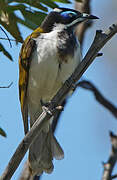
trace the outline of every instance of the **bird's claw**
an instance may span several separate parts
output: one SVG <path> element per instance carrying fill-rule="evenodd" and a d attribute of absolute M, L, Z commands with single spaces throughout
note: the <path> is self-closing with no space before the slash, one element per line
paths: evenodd
<path fill-rule="evenodd" d="M 43 102 L 42 98 L 40 101 L 43 111 L 45 111 L 49 113 L 49 114 L 53 114 L 52 113 L 49 109 L 49 106 L 51 102 L 45 102 L 47 103 Z"/>
<path fill-rule="evenodd" d="M 52 113 L 53 115 L 56 110 L 59 111 L 63 111 L 64 107 L 63 109 L 63 106 L 59 105 L 56 107 L 52 109 L 49 108 L 50 104 L 51 106 L 51 101 L 50 101 L 46 103 L 45 104 L 41 98 L 40 102 L 42 106 L 43 111 L 45 111 L 52 115 Z"/>
<path fill-rule="evenodd" d="M 42 110 L 50 114 L 51 116 L 52 114 L 52 113 L 49 109 L 48 107 L 44 106 L 42 106 Z"/>

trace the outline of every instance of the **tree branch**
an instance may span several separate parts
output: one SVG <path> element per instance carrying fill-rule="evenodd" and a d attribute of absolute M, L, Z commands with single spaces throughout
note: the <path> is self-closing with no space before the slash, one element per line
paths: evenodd
<path fill-rule="evenodd" d="M 83 45 L 84 36 L 86 31 L 90 26 L 91 28 L 92 22 L 93 21 L 87 21 L 89 22 L 84 22 L 78 25 L 76 32 L 77 35 L 80 43 L 81 45 L 81 49 Z M 91 14 L 91 10 L 90 5 L 91 0 L 82 0 L 82 2 L 75 2 L 75 8 L 78 12 L 79 11 L 83 13 L 84 12 L 88 14 Z"/>
<path fill-rule="evenodd" d="M 78 37 L 81 47 L 82 48 L 84 38 L 86 30 L 90 27 L 91 27 L 92 21 L 88 22 L 87 23 L 85 22 L 78 25 L 76 29 L 76 34 Z M 77 11 L 84 12 L 90 14 L 91 9 L 90 6 L 90 0 L 82 0 L 82 2 L 76 2 L 75 0 L 75 8 Z M 59 121 L 61 114 L 61 112 L 60 112 L 56 113 L 56 114 L 53 120 L 52 127 L 53 132 L 55 131 Z M 67 99 L 65 99 L 62 104 L 63 107 L 65 107 L 67 103 Z M 35 175 L 34 180 L 40 180 L 40 178 L 41 176 L 36 177 Z M 21 178 L 23 175 L 22 173 L 19 180 L 23 180 Z"/>
<path fill-rule="evenodd" d="M 12 82 L 7 86 L 0 86 L 0 88 L 10 88 L 12 86 L 13 82 Z"/>
<path fill-rule="evenodd" d="M 107 162 L 108 163 L 104 163 L 104 170 L 102 178 L 102 180 L 111 180 L 117 177 L 117 175 L 112 176 L 112 172 L 116 162 L 117 162 L 117 136 L 115 135 L 111 132 L 110 133 L 111 142 L 112 148 L 111 153 Z"/>
<path fill-rule="evenodd" d="M 10 47 L 12 47 L 11 41 L 10 40 L 7 34 L 4 29 L 0 26 L 0 28 L 4 33 L 6 35 L 8 42 L 9 40 Z"/>
<path fill-rule="evenodd" d="M 9 180 L 12 176 L 19 165 L 24 156 L 27 151 L 29 147 L 33 141 L 40 133 L 46 123 L 48 123 L 49 119 L 53 116 L 51 115 L 55 115 L 57 111 L 56 107 L 60 105 L 63 101 L 67 95 L 68 93 L 72 88 L 75 83 L 80 79 L 82 75 L 93 61 L 96 58 L 99 51 L 112 37 L 113 36 L 117 33 L 117 24 L 114 24 L 108 29 L 107 30 L 105 33 L 100 30 L 96 31 L 96 35 L 92 44 L 86 55 L 82 61 L 78 66 L 75 71 L 64 84 L 62 87 L 54 97 L 51 101 L 50 105 L 48 107 L 49 111 L 45 111 L 45 109 L 40 116 L 36 121 L 31 129 L 26 135 L 17 148 L 1 177 L 0 180 Z M 48 113 L 51 112 L 53 113 Z"/>
<path fill-rule="evenodd" d="M 117 107 L 116 107 L 104 97 L 101 93 L 94 85 L 95 84 L 93 84 L 89 81 L 83 80 L 79 82 L 76 84 L 75 90 L 77 87 L 81 87 L 85 89 L 89 90 L 93 92 L 95 97 L 97 101 L 107 109 L 117 118 Z"/>

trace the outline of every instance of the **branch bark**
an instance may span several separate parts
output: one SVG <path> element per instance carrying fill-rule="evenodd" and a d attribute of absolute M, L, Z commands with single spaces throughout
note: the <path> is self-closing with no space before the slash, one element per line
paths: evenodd
<path fill-rule="evenodd" d="M 111 180 L 117 177 L 117 175 L 112 176 L 112 172 L 116 162 L 117 162 L 117 136 L 115 135 L 111 132 L 110 133 L 111 142 L 112 148 L 111 149 L 111 153 L 107 162 L 108 163 L 104 163 L 104 170 L 102 178 L 102 180 Z"/>
<path fill-rule="evenodd" d="M 79 26 L 77 28 L 76 33 L 78 37 L 79 41 L 81 45 L 81 49 L 83 45 L 83 42 L 86 30 L 90 27 L 91 27 L 92 23 L 92 21 L 88 21 L 90 22 L 86 22 L 79 24 Z M 77 11 L 84 12 L 88 14 L 91 14 L 91 9 L 90 4 L 91 0 L 82 0 L 82 2 L 75 2 L 75 8 Z"/>
<path fill-rule="evenodd" d="M 80 42 L 81 48 L 82 48 L 84 38 L 86 30 L 90 27 L 91 27 L 92 22 L 91 21 L 88 23 L 83 23 L 78 26 L 76 30 L 76 35 L 80 38 L 78 38 Z M 79 2 L 81 3 L 75 1 L 75 9 L 81 12 L 89 13 L 89 15 L 91 10 L 90 5 L 90 0 L 82 0 L 82 2 Z M 57 126 L 61 115 L 61 112 L 57 112 L 53 120 L 52 129 L 54 133 L 55 131 Z M 22 180 L 23 176 L 27 176 L 25 174 L 25 172 L 28 172 L 23 169 L 20 177 L 19 180 Z M 62 104 L 63 107 L 65 107 L 67 103 L 67 99 L 65 99 Z M 41 176 L 36 177 L 35 175 L 34 180 L 40 180 Z M 32 180 L 28 178 L 27 180 Z M 27 166 L 23 167 L 25 168 Z"/>
<path fill-rule="evenodd" d="M 13 82 L 12 82 L 7 86 L 0 86 L 0 88 L 10 88 L 12 86 Z"/>
<path fill-rule="evenodd" d="M 76 34 L 78 37 L 80 44 L 82 50 L 83 42 L 86 30 L 90 27 L 91 27 L 92 23 L 92 21 L 88 22 L 87 23 L 85 22 L 78 25 L 76 30 Z M 77 11 L 84 12 L 90 14 L 91 9 L 90 6 L 90 0 L 82 0 L 82 2 L 76 2 L 75 0 L 75 8 Z M 56 114 L 53 120 L 52 128 L 53 132 L 55 131 L 59 121 L 61 114 L 61 112 L 60 112 L 56 113 Z M 65 107 L 67 103 L 67 99 L 65 99 L 62 104 L 63 107 Z M 40 180 L 41 176 L 36 177 L 35 175 L 34 180 Z M 24 174 L 22 173 L 19 180 L 23 180 L 20 178 L 22 178 Z"/>
<path fill-rule="evenodd" d="M 76 30 L 76 35 L 80 38 L 78 38 L 80 42 L 81 48 L 82 48 L 83 41 L 85 33 L 89 26 L 90 28 L 91 24 L 91 20 L 90 23 L 83 23 L 78 26 Z M 85 12 L 90 14 L 90 0 L 84 0 L 80 3 L 79 3 L 75 1 L 75 9 L 81 12 Z M 52 129 L 54 133 L 55 131 L 57 126 L 61 115 L 61 112 L 57 112 L 55 116 L 54 117 L 52 125 Z M 25 178 L 27 171 L 25 171 L 26 166 L 25 166 L 22 171 L 21 176 L 20 174 L 19 180 L 22 180 L 24 176 Z M 67 99 L 65 99 L 62 104 L 63 107 L 65 107 L 67 103 Z M 41 176 L 35 176 L 33 180 L 40 180 Z M 27 175 L 28 179 L 27 180 L 32 180 L 30 179 L 29 178 Z"/>
<path fill-rule="evenodd" d="M 115 116 L 116 119 L 117 117 L 117 107 L 115 106 L 110 102 L 108 102 L 110 101 L 106 99 L 101 93 L 94 85 L 94 84 L 89 81 L 83 80 L 81 81 L 76 84 L 76 88 L 79 87 L 81 87 L 87 90 L 89 90 L 93 92 L 96 100 L 107 109 Z"/>
<path fill-rule="evenodd" d="M 52 116 L 56 114 L 57 110 L 56 107 L 60 105 L 63 101 L 67 95 L 68 93 L 72 88 L 75 83 L 81 78 L 82 74 L 86 71 L 89 66 L 97 56 L 100 50 L 117 32 L 117 24 L 113 24 L 106 32 L 102 32 L 101 30 L 96 31 L 96 35 L 93 42 L 86 55 L 80 64 L 72 75 L 64 84 L 62 87 L 51 101 L 50 105 L 48 107 L 49 111 L 44 110 L 43 112 L 34 124 L 34 125 L 31 129 L 26 135 L 17 148 L 1 177 L 0 176 L 0 180 L 9 180 L 12 176 L 16 170 L 24 156 L 32 142 L 41 131 L 43 127 L 49 120 Z"/>

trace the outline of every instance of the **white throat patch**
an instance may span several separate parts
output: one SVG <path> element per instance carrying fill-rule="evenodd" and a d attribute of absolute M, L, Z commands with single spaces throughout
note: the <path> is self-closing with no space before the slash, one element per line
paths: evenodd
<path fill-rule="evenodd" d="M 65 25 L 63 24 L 59 24 L 55 23 L 53 28 L 53 32 L 55 30 L 62 31 L 65 27 Z"/>

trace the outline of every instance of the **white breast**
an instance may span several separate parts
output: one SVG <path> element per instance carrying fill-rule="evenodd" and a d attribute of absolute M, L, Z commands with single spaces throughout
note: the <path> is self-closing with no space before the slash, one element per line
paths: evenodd
<path fill-rule="evenodd" d="M 63 62 L 61 65 L 61 68 L 59 68 L 59 59 L 57 51 L 57 35 L 58 31 L 56 28 L 55 30 L 49 33 L 44 33 L 36 39 L 37 48 L 34 52 L 32 56 L 32 58 L 29 75 L 28 93 L 29 97 L 29 103 L 32 104 L 38 105 L 41 98 L 44 101 L 50 101 L 55 94 L 62 85 L 67 78 L 72 74 L 76 67 L 79 63 L 81 58 L 80 50 L 79 46 L 78 48 L 74 55 L 74 58 L 69 57 L 67 63 Z"/>

